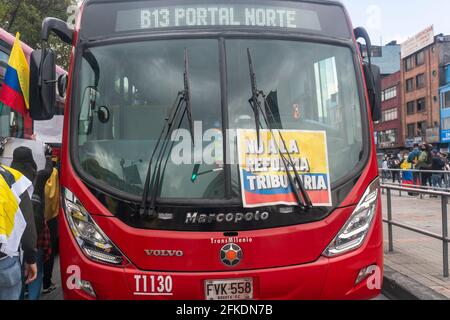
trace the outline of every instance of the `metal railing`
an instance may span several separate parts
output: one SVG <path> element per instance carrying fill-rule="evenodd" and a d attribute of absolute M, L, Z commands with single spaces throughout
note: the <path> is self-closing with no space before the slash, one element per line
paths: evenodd
<path fill-rule="evenodd" d="M 403 181 L 403 173 L 410 173 L 413 177 L 413 181 L 423 188 L 433 188 L 431 185 L 428 187 L 426 185 L 427 180 L 423 184 L 423 177 L 427 174 L 430 180 L 433 175 L 437 176 L 441 176 L 439 183 L 440 186 L 444 185 L 445 188 L 438 187 L 444 190 L 450 190 L 450 171 L 438 170 L 428 170 L 406 169 L 385 169 L 379 168 L 379 174 L 382 182 L 392 180 L 393 183 L 399 182 L 400 185 Z M 432 181 L 428 182 L 432 185 Z"/>
<path fill-rule="evenodd" d="M 394 186 L 398 186 L 423 190 L 428 190 L 450 192 L 450 171 L 423 170 L 409 169 L 385 169 L 379 168 L 380 181 L 385 185 Z M 403 178 L 403 173 L 407 173 L 412 174 L 413 180 L 406 184 Z M 418 195 L 421 200 L 424 194 L 416 192 L 410 191 L 407 193 Z M 439 176 L 437 186 L 432 175 Z M 402 197 L 402 191 L 399 189 L 399 196 Z M 423 183 L 422 184 L 424 177 L 428 180 Z M 384 188 L 382 192 L 384 195 Z"/>
<path fill-rule="evenodd" d="M 393 235 L 393 226 L 417 233 L 426 236 L 442 241 L 443 271 L 443 276 L 447 278 L 449 275 L 449 254 L 448 247 L 450 240 L 448 236 L 448 200 L 450 197 L 450 192 L 437 191 L 415 188 L 409 188 L 400 186 L 381 184 L 381 189 L 386 190 L 387 202 L 387 219 L 382 219 L 388 226 L 388 236 L 389 252 L 394 252 Z M 418 193 L 432 196 L 441 197 L 442 229 L 442 234 L 438 234 L 412 226 L 393 220 L 392 209 L 392 198 L 391 191 L 396 191 L 412 193 Z"/>

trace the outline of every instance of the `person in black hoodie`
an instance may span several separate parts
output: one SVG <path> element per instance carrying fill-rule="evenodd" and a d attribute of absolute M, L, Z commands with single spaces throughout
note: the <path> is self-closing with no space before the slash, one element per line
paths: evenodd
<path fill-rule="evenodd" d="M 435 190 L 439 190 L 442 186 L 443 175 L 442 173 L 438 173 L 438 171 L 440 171 L 444 172 L 445 164 L 440 154 L 437 150 L 433 150 L 432 153 L 432 170 L 434 171 L 432 174 L 432 185 Z"/>
<path fill-rule="evenodd" d="M 36 279 L 28 285 L 29 292 L 28 297 L 29 300 L 38 300 L 41 294 L 44 271 L 44 264 L 48 259 L 51 253 L 50 232 L 47 224 L 45 220 L 45 185 L 53 170 L 53 162 L 51 158 L 52 150 L 48 147 L 46 147 L 46 163 L 45 168 L 37 173 L 35 181 L 35 187 L 32 199 L 33 204 L 33 208 L 37 217 L 36 224 L 37 222 L 38 236 L 37 246 L 38 250 L 38 274 Z"/>
<path fill-rule="evenodd" d="M 399 184 L 401 183 L 400 176 L 400 161 L 396 155 L 392 154 L 390 157 L 390 159 L 388 161 L 388 166 L 392 173 L 392 183 L 395 183 L 397 180 Z"/>

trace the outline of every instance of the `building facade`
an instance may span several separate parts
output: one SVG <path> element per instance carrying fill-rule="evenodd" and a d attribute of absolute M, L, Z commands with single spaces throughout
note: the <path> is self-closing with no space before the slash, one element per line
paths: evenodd
<path fill-rule="evenodd" d="M 377 134 L 377 147 L 379 152 L 390 153 L 394 153 L 403 148 L 404 144 L 403 138 L 402 117 L 402 84 L 400 80 L 400 70 L 390 75 L 384 76 L 382 80 L 382 113 L 381 120 L 377 123 L 375 123 L 375 130 Z"/>
<path fill-rule="evenodd" d="M 395 41 L 393 41 L 384 46 L 373 46 L 371 60 L 372 58 L 372 63 L 380 67 L 381 75 L 385 76 L 393 74 L 400 70 L 401 50 L 401 46 Z"/>
<path fill-rule="evenodd" d="M 416 143 L 428 142 L 439 148 L 441 140 L 440 125 L 441 111 L 440 106 L 439 91 L 441 83 L 441 75 L 445 61 L 450 55 L 447 54 L 450 47 L 450 40 L 441 35 L 435 37 L 432 26 L 417 35 L 402 45 L 401 75 L 400 80 L 403 86 L 402 95 L 402 107 L 403 137 L 407 148 L 411 147 Z"/>
<path fill-rule="evenodd" d="M 442 148 L 449 152 L 450 138 L 450 63 L 444 67 L 444 76 L 442 81 L 442 85 L 439 91 L 440 95 L 441 115 L 441 138 Z"/>
<path fill-rule="evenodd" d="M 402 90 L 400 78 L 400 60 L 401 47 L 395 40 L 384 46 L 372 46 L 371 59 L 373 64 L 379 66 L 382 77 L 382 119 L 374 124 L 375 134 L 375 139 L 377 147 L 377 152 L 382 153 L 393 153 L 403 147 L 403 136 L 401 110 L 401 90 Z M 367 57 L 366 49 L 367 48 L 363 47 L 363 54 Z"/>

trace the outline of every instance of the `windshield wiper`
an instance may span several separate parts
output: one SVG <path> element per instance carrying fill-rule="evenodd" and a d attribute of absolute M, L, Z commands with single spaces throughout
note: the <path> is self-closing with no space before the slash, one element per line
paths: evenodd
<path fill-rule="evenodd" d="M 178 115 L 183 103 L 185 108 L 182 116 L 178 124 L 177 128 L 180 128 L 185 115 L 187 114 L 192 142 L 194 144 L 193 122 L 191 104 L 191 95 L 189 81 L 189 68 L 188 51 L 185 47 L 184 58 L 184 90 L 178 93 L 174 104 L 168 113 L 162 130 L 156 144 L 149 162 L 140 210 L 140 216 L 143 217 L 149 216 L 153 218 L 156 216 L 155 205 L 157 194 L 158 194 L 161 182 L 161 166 L 163 161 L 163 157 L 166 152 L 170 136 L 173 131 L 173 125 Z M 159 148 L 159 152 L 156 158 L 155 170 L 152 175 L 152 162 Z M 150 205 L 147 207 L 147 202 L 149 193 L 150 185 L 152 186 Z M 162 145 L 159 147 L 162 141 L 163 141 Z M 164 140 L 163 139 L 164 133 L 165 133 Z"/>
<path fill-rule="evenodd" d="M 257 145 L 259 150 L 260 144 L 260 119 L 259 112 L 260 108 L 258 107 L 259 103 L 258 98 L 259 93 L 258 92 L 256 80 L 256 76 L 254 72 L 253 64 L 251 55 L 250 50 L 248 47 L 247 50 L 249 68 L 251 83 L 252 96 L 249 100 L 249 102 L 252 108 L 254 115 L 255 121 L 255 125 L 257 136 Z"/>
<path fill-rule="evenodd" d="M 282 142 L 288 156 L 288 160 L 281 150 L 278 142 L 274 139 L 277 148 L 283 163 L 287 177 L 292 188 L 298 205 L 303 209 L 308 209 L 312 208 L 312 202 L 308 195 L 290 154 L 287 150 L 287 145 L 279 129 L 278 134 Z M 257 89 L 256 75 L 254 71 L 251 53 L 249 48 L 247 48 L 248 61 L 251 80 L 252 92 L 252 97 L 249 101 L 253 109 L 255 116 L 258 145 L 259 149 L 259 129 L 262 127 L 259 118 L 259 113 L 261 112 L 267 126 L 271 132 L 273 139 L 274 137 L 274 130 L 262 108 L 259 101 L 259 97 L 263 98 L 265 109 L 271 113 L 271 118 L 274 119 L 274 116 L 268 103 L 265 95 L 263 91 Z M 293 180 L 289 170 L 288 165 L 290 165 L 294 172 L 294 176 L 297 183 Z M 303 196 L 299 197 L 299 192 Z"/>
<path fill-rule="evenodd" d="M 194 125 L 192 116 L 191 97 L 189 68 L 189 63 L 188 50 L 189 49 L 185 48 L 184 55 L 184 91 L 183 91 L 186 108 L 187 117 L 192 140 L 192 144 L 194 144 Z"/>
<path fill-rule="evenodd" d="M 165 141 L 169 136 L 173 123 L 178 113 L 183 100 L 182 92 L 179 92 L 172 107 L 168 111 L 163 128 L 160 134 L 155 147 L 153 151 L 148 165 L 143 193 L 140 210 L 140 216 L 147 216 L 148 214 L 147 202 L 150 185 L 150 181 L 152 180 L 152 168 L 153 160 L 155 156 L 163 137 L 164 133 L 166 132 L 164 139 Z M 159 159 L 159 153 L 158 156 Z"/>

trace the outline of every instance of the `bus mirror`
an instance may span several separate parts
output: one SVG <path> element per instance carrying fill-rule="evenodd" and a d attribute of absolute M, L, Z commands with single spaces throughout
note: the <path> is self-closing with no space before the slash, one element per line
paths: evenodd
<path fill-rule="evenodd" d="M 105 106 L 101 106 L 98 111 L 97 113 L 98 119 L 101 123 L 105 124 L 109 122 L 110 116 L 110 112 L 109 108 Z"/>
<path fill-rule="evenodd" d="M 64 42 L 70 45 L 72 44 L 74 34 L 74 30 L 69 27 L 67 23 L 61 20 L 56 18 L 49 17 L 44 19 L 42 26 L 41 37 L 42 40 L 48 42 L 49 36 L 52 31 Z"/>
<path fill-rule="evenodd" d="M 57 81 L 56 78 L 56 71 L 55 56 L 52 50 L 45 49 L 43 50 L 36 50 L 31 54 L 30 63 L 30 94 L 29 92 L 30 115 L 33 120 L 49 120 L 53 118 L 55 112 L 56 96 L 56 90 L 55 85 Z"/>
<path fill-rule="evenodd" d="M 363 66 L 366 83 L 373 121 L 379 121 L 381 118 L 381 110 L 382 106 L 381 93 L 381 75 L 380 68 L 377 66 L 372 64 L 372 46 L 370 38 L 367 30 L 361 27 L 359 27 L 354 29 L 354 35 L 356 40 L 362 38 L 365 42 L 366 47 L 364 51 L 362 45 L 360 45 L 360 49 L 363 60 L 365 51 L 367 57 L 367 61 L 363 61 Z"/>
<path fill-rule="evenodd" d="M 98 111 L 96 111 L 97 106 L 96 105 L 98 97 L 98 92 L 93 86 L 89 86 L 85 88 L 82 99 L 81 111 L 79 121 L 79 130 L 88 136 L 92 132 L 93 124 L 94 113 Z"/>
<path fill-rule="evenodd" d="M 373 121 L 379 121 L 381 120 L 382 108 L 382 87 L 381 70 L 379 66 L 372 64 L 371 66 L 372 72 L 374 79 L 375 84 L 374 95 L 375 93 L 374 101 L 374 105 L 372 108 L 372 115 Z"/>
<path fill-rule="evenodd" d="M 366 29 L 362 27 L 359 27 L 354 29 L 354 35 L 356 40 L 361 39 L 359 38 L 364 39 L 366 47 L 364 51 L 361 44 L 360 46 L 362 59 L 363 57 L 364 59 L 364 53 L 366 53 L 369 64 L 371 64 L 371 60 L 372 48 L 371 41 L 368 33 Z"/>
<path fill-rule="evenodd" d="M 65 98 L 67 86 L 67 78 L 68 80 L 67 74 L 63 74 L 58 77 L 58 93 L 61 98 Z"/>
<path fill-rule="evenodd" d="M 371 108 L 372 120 L 376 122 L 381 119 L 382 102 L 381 95 L 381 91 L 382 86 L 381 81 L 381 75 L 380 68 L 377 66 L 372 64 L 364 63 L 363 68 L 364 66 L 364 72 L 366 83 L 369 101 Z"/>

